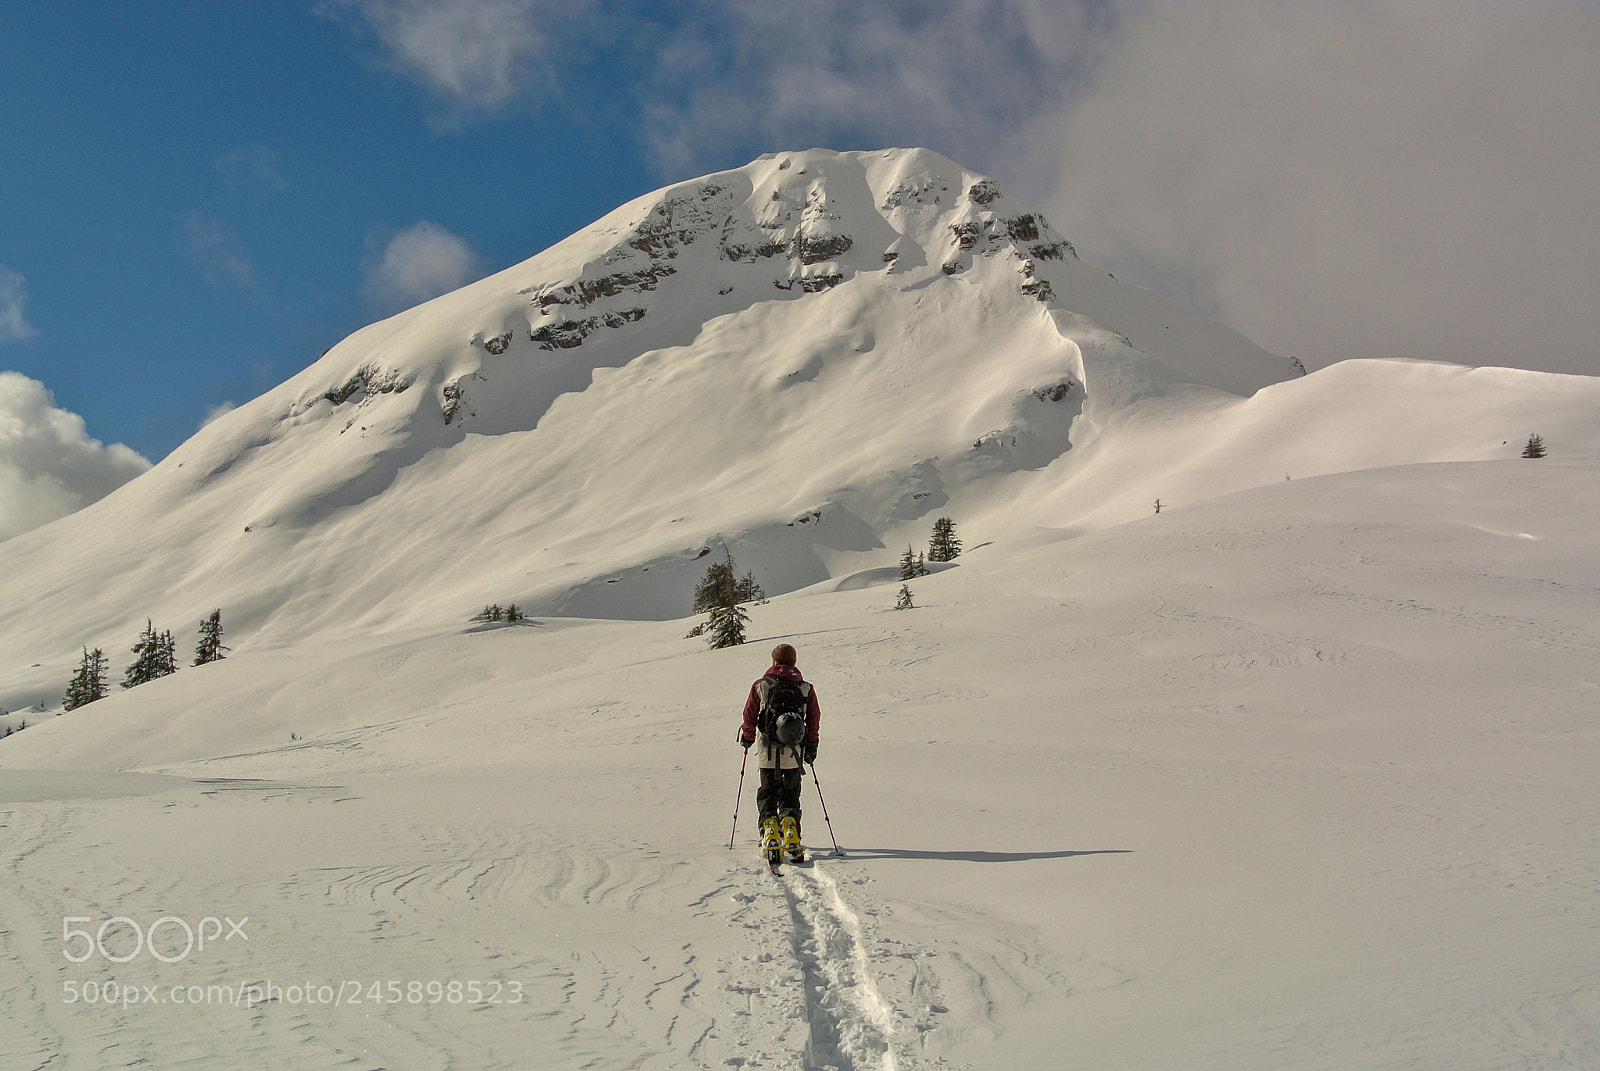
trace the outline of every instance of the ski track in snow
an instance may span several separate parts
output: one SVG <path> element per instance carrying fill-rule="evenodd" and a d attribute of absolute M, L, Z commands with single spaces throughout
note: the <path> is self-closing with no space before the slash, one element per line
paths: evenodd
<path fill-rule="evenodd" d="M 820 864 L 813 863 L 809 869 L 788 868 L 784 875 L 787 900 L 794 923 L 794 948 L 805 979 L 805 1009 L 810 1032 L 806 1068 L 836 1068 L 840 1071 L 897 1071 L 890 1040 L 894 1033 L 893 1016 L 873 981 L 859 920 L 842 899 L 837 883 Z"/>
<path fill-rule="evenodd" d="M 755 864 L 709 898 L 731 897 L 737 905 L 734 922 L 749 929 L 753 950 L 729 964 L 723 990 L 743 1002 L 716 1028 L 722 1045 L 704 1051 L 731 1052 L 719 1061 L 725 1065 L 820 1071 L 955 1071 L 971 1066 L 946 1054 L 963 1044 L 980 1046 L 1002 1034 L 1004 1021 L 1042 995 L 1068 993 L 1064 972 L 1048 964 L 1050 957 L 1027 931 L 1013 929 L 982 913 L 948 906 L 885 900 L 865 874 L 851 875 L 857 862 L 848 858 L 785 866 L 775 880 Z M 1101 970 L 1086 966 L 1081 972 L 1087 985 L 1120 984 Z"/>
<path fill-rule="evenodd" d="M 732 866 L 717 851 L 682 857 L 626 841 L 604 850 L 587 830 L 576 845 L 551 843 L 509 824 L 470 825 L 456 816 L 400 813 L 354 788 L 239 782 L 183 783 L 164 795 L 17 806 L 0 812 L 7 839 L 0 861 L 0 948 L 8 976 L 0 991 L 0 1066 L 8 1068 L 216 1067 L 220 1061 L 265 1068 L 509 1068 L 529 1066 L 603 1068 L 756 1067 L 805 1071 L 923 1071 L 964 1067 L 939 1055 L 943 1043 L 993 1035 L 996 1020 L 1053 982 L 1030 967 L 1031 950 L 996 939 L 989 919 L 944 917 L 906 904 L 906 926 L 849 859 L 788 868 L 775 880 L 760 865 Z M 113 981 L 120 985 L 200 987 L 498 979 L 519 984 L 520 1006 L 366 1001 L 344 1006 L 286 1000 L 211 1005 L 63 1003 L 63 982 Z M 251 941 L 164 966 L 141 956 L 127 965 L 62 960 L 62 918 L 128 916 L 146 925 L 164 914 L 193 920 L 203 912 L 250 918 Z M 270 836 L 307 846 L 291 869 L 247 862 L 272 855 Z M 116 846 L 111 835 L 126 824 L 163 829 L 169 844 L 141 838 Z M 172 867 L 167 854 L 189 850 L 212 858 L 207 868 Z M 961 935 L 934 949 L 925 935 L 956 925 Z"/>

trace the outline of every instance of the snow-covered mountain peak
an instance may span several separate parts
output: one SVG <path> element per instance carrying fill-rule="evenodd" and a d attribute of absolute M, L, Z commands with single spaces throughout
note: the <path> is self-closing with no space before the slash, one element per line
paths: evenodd
<path fill-rule="evenodd" d="M 1022 491 L 1016 477 L 1043 473 L 1117 421 L 1119 412 L 1152 396 L 1240 397 L 1294 373 L 1238 335 L 1080 263 L 1067 239 L 991 179 L 926 150 L 784 152 L 639 197 L 527 261 L 354 333 L 286 383 L 212 422 L 145 476 L 80 515 L 5 548 L 44 582 L 39 600 L 79 598 L 83 560 L 106 573 L 93 598 L 109 628 L 171 608 L 180 619 L 229 605 L 236 627 L 272 635 L 353 624 L 455 619 L 487 601 L 517 601 L 534 612 L 627 617 L 680 615 L 706 547 L 727 542 L 773 594 L 805 586 L 870 562 L 943 510 L 1006 511 Z M 63 650 L 79 650 L 81 627 L 64 618 L 51 630 Z"/>
<path fill-rule="evenodd" d="M 994 183 L 924 149 L 847 154 L 813 150 L 765 156 L 746 167 L 683 183 L 634 200 L 530 261 L 355 335 L 304 377 L 299 407 L 400 392 L 421 380 L 435 391 L 444 423 L 466 427 L 486 418 L 492 430 L 535 424 L 543 408 L 526 406 L 527 392 L 517 391 L 520 420 L 488 399 L 506 392 L 481 386 L 489 374 L 519 365 L 549 368 L 571 363 L 538 354 L 585 348 L 593 357 L 576 363 L 605 367 L 650 348 L 688 343 L 706 320 L 764 304 L 824 292 L 867 273 L 903 286 L 970 271 L 976 259 L 1001 258 L 1014 274 L 1017 293 L 1043 301 L 1053 297 L 1051 281 L 1036 274 L 1039 262 L 1073 257 L 1071 245 Z M 421 327 L 442 317 L 455 328 L 462 317 L 472 326 L 443 347 Z M 533 401 L 548 403 L 548 392 L 533 391 Z"/>

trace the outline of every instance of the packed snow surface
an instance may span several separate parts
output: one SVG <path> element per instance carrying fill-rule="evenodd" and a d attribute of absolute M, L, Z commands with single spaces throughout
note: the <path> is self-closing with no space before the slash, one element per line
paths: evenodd
<path fill-rule="evenodd" d="M 934 153 L 785 153 L 639 199 L 529 262 L 352 336 L 290 382 L 214 422 L 154 469 L 92 508 L 0 545 L 4 718 L 29 725 L 0 742 L 0 1067 L 1124 1069 L 1600 1067 L 1600 860 L 1592 830 L 1600 805 L 1600 381 L 1403 361 L 1349 361 L 1304 377 L 1242 339 L 1083 266 L 1040 216 Z M 803 798 L 811 863 L 770 875 L 755 853 L 754 778 L 732 738 L 745 693 L 775 642 L 792 642 L 823 703 L 822 752 Z M 220 604 L 231 655 L 58 716 L 60 695 L 83 647 L 104 646 L 117 673 L 145 618 L 182 633 Z M 689 587 L 725 543 L 775 597 L 751 608 L 750 644 L 717 652 L 686 636 Z M 943 514 L 956 518 L 965 553 L 912 586 L 915 608 L 897 611 L 895 560 Z M 516 626 L 471 623 L 484 603 L 518 601 L 532 614 Z M 1517 457 L 1532 432 L 1552 449 L 1543 461 Z"/>

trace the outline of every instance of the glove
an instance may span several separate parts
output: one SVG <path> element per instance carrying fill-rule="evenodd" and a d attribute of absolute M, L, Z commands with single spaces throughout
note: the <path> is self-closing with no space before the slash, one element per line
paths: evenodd
<path fill-rule="evenodd" d="M 738 740 L 744 750 L 748 751 L 755 741 L 752 739 L 746 739 L 741 736 Z"/>
<path fill-rule="evenodd" d="M 814 763 L 817 756 L 818 746 L 818 741 L 809 741 L 804 744 L 803 753 L 804 762 L 809 765 Z"/>

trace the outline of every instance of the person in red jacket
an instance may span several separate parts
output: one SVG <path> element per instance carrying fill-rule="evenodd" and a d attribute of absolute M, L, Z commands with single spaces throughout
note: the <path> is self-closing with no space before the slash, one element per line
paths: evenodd
<path fill-rule="evenodd" d="M 744 708 L 739 739 L 744 748 L 757 747 L 760 758 L 760 787 L 756 796 L 762 831 L 762 846 L 772 863 L 780 850 L 792 862 L 804 861 L 800 829 L 803 765 L 815 762 L 819 740 L 820 706 L 814 689 L 797 668 L 796 648 L 784 642 L 772 650 L 772 667 L 752 685 Z"/>

